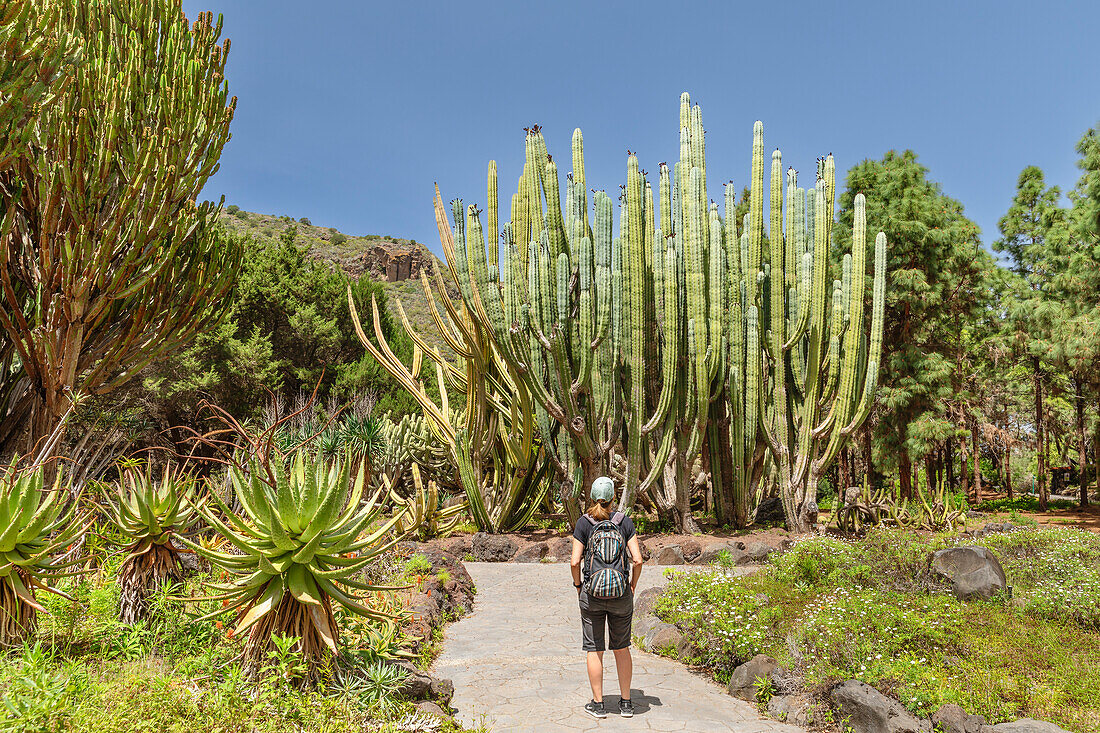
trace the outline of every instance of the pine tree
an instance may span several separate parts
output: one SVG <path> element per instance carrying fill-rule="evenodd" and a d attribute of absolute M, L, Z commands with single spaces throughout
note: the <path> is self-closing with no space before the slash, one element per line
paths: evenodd
<path fill-rule="evenodd" d="M 1051 350 L 1053 324 L 1060 320 L 1061 301 L 1049 291 L 1053 276 L 1059 265 L 1053 251 L 1052 232 L 1064 229 L 1065 213 L 1059 206 L 1060 192 L 1057 187 L 1046 187 L 1042 169 L 1030 165 L 1020 173 L 1013 202 L 998 224 L 1002 237 L 993 244 L 994 250 L 1008 254 L 1015 277 L 1007 283 L 1004 293 L 1004 306 L 1007 317 L 1004 323 L 1006 339 L 1030 368 L 1034 402 L 1034 428 L 1037 464 L 1036 476 L 1041 510 L 1046 510 L 1048 498 L 1044 396 L 1044 375 L 1050 368 L 1045 357 Z"/>
<path fill-rule="evenodd" d="M 841 202 L 840 225 L 836 236 L 844 242 L 852 224 L 852 203 L 857 192 L 867 197 L 867 225 L 870 231 L 884 231 L 891 246 L 889 250 L 886 319 L 878 401 L 877 442 L 886 461 L 896 460 L 902 496 L 913 494 L 914 460 L 927 456 L 937 443 L 954 434 L 954 427 L 945 410 L 948 398 L 959 393 L 964 375 L 958 368 L 958 352 L 966 333 L 989 303 L 987 282 L 993 262 L 980 246 L 978 226 L 964 216 L 962 204 L 944 195 L 939 185 L 927 179 L 927 169 L 917 161 L 916 153 L 889 151 L 881 161 L 865 160 L 850 169 Z"/>

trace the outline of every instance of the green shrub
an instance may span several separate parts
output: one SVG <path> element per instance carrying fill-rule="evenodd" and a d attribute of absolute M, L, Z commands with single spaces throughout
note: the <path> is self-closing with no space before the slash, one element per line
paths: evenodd
<path fill-rule="evenodd" d="M 417 553 L 412 555 L 406 563 L 405 570 L 408 575 L 422 575 L 431 571 L 431 563 L 425 555 Z"/>
<path fill-rule="evenodd" d="M 306 217 L 302 217 L 297 221 L 300 223 L 307 226 L 312 226 L 310 219 Z"/>
<path fill-rule="evenodd" d="M 727 680 L 733 668 L 757 653 L 768 654 L 804 679 L 808 693 L 824 696 L 831 686 L 845 679 L 859 679 L 896 698 L 917 715 L 926 716 L 945 703 L 953 703 L 996 722 L 1031 716 L 1050 720 L 1073 730 L 1100 730 L 1100 536 L 1080 530 L 1050 527 L 987 535 L 979 539 L 879 529 L 857 543 L 821 537 L 803 540 L 753 576 L 730 577 L 724 572 L 674 572 L 656 607 L 657 616 L 678 626 L 699 653 L 696 659 L 721 681 Z M 960 542 L 988 547 L 1000 557 L 1013 590 L 1014 603 L 1002 596 L 989 601 L 959 602 L 929 570 L 931 552 Z"/>
<path fill-rule="evenodd" d="M 1040 512 L 1038 497 L 1033 495 L 1026 494 L 1016 496 L 1011 499 L 1005 498 L 981 501 L 975 508 L 976 511 L 985 512 Z M 1076 502 L 1063 499 L 1056 499 L 1048 501 L 1048 508 L 1057 510 L 1066 509 L 1071 509 L 1077 506 Z"/>
<path fill-rule="evenodd" d="M 234 204 L 232 204 L 227 206 L 225 210 L 227 214 L 232 215 L 236 215 L 240 211 L 240 207 Z"/>
<path fill-rule="evenodd" d="M 348 237 L 344 234 L 340 232 L 336 232 L 330 236 L 330 240 L 331 244 L 338 246 L 343 244 L 348 241 Z"/>

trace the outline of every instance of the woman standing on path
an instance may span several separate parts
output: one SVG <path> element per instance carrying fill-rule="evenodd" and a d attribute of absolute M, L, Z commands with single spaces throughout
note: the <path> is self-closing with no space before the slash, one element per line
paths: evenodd
<path fill-rule="evenodd" d="M 587 670 L 593 697 L 584 710 L 595 718 L 605 718 L 607 714 L 603 702 L 603 655 L 605 648 L 605 624 L 609 635 L 610 647 L 614 655 L 620 691 L 619 712 L 624 717 L 633 717 L 630 688 L 632 672 L 630 645 L 633 608 L 633 594 L 640 576 L 643 560 L 637 536 L 631 519 L 621 512 L 612 512 L 610 506 L 614 496 L 614 483 L 609 477 L 599 477 L 593 483 L 590 493 L 592 504 L 585 515 L 578 520 L 573 536 L 571 563 L 573 582 L 579 597 L 583 641 L 582 648 L 587 654 Z M 627 579 L 628 554 L 632 568 L 628 584 Z"/>

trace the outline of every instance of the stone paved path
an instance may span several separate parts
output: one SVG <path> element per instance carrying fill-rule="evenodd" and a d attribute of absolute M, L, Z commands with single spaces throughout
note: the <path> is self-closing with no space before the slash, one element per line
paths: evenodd
<path fill-rule="evenodd" d="M 459 720 L 468 725 L 484 724 L 496 733 L 508 731 L 552 732 L 563 731 L 689 731 L 693 733 L 803 733 L 801 728 L 760 717 L 752 705 L 729 696 L 723 688 L 676 662 L 633 649 L 634 670 L 631 695 L 635 706 L 635 718 L 622 720 L 617 714 L 618 690 L 612 653 L 605 653 L 605 698 L 610 714 L 605 720 L 595 720 L 582 711 L 583 704 L 591 698 L 581 644 L 579 614 L 567 563 L 524 564 L 467 562 L 466 566 L 478 587 L 473 613 L 446 628 L 443 651 L 435 663 L 436 675 L 454 680 L 455 694 L 452 704 L 458 711 Z M 646 565 L 638 590 L 663 583 L 660 567 Z"/>

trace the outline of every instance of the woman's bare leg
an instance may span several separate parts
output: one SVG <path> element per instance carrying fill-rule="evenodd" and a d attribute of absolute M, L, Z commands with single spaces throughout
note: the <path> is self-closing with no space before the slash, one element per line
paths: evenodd
<path fill-rule="evenodd" d="M 629 647 L 613 650 L 616 666 L 618 680 L 620 689 L 621 699 L 630 700 L 630 694 L 632 674 L 632 660 Z"/>
<path fill-rule="evenodd" d="M 602 702 L 603 672 L 602 651 L 591 651 L 587 653 L 587 671 L 593 695 L 593 700 L 597 702 Z M 618 663 L 618 651 L 615 651 L 617 663 Z"/>

